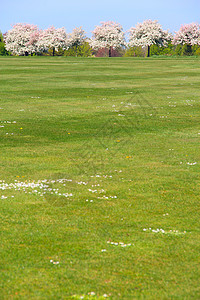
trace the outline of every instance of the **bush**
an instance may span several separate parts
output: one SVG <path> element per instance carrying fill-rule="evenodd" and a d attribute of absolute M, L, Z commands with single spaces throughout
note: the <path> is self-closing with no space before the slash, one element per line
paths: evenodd
<path fill-rule="evenodd" d="M 143 57 L 145 56 L 145 52 L 143 48 L 140 46 L 138 47 L 131 47 L 127 49 L 124 55 L 126 57 Z"/>
<path fill-rule="evenodd" d="M 0 56 L 8 56 L 9 54 L 10 53 L 6 50 L 5 45 L 3 42 L 0 42 Z"/>
<path fill-rule="evenodd" d="M 200 55 L 198 54 L 200 50 L 198 50 L 200 47 L 197 45 L 192 46 L 190 45 L 186 45 L 188 44 L 180 45 L 181 44 L 177 45 L 175 50 L 175 54 L 181 56 L 185 56 Z"/>
<path fill-rule="evenodd" d="M 96 57 L 109 57 L 109 48 L 101 48 L 97 50 L 92 50 L 92 54 Z M 125 55 L 125 51 L 127 51 L 123 48 L 125 47 L 120 47 L 116 49 L 115 49 L 111 47 L 111 57 L 121 57 Z"/>
<path fill-rule="evenodd" d="M 198 47 L 195 52 L 195 56 L 196 55 L 200 56 L 200 47 Z"/>
<path fill-rule="evenodd" d="M 157 45 L 152 45 L 150 49 L 150 55 L 167 55 L 169 56 L 174 55 L 174 47 L 171 42 L 169 42 L 167 47 L 163 47 L 163 46 L 161 47 Z"/>
<path fill-rule="evenodd" d="M 76 47 L 77 46 L 74 46 L 70 48 L 69 49 L 64 51 L 64 56 L 68 56 L 83 57 L 88 57 L 92 55 L 92 50 L 88 42 L 84 42 L 83 44 Z"/>
<path fill-rule="evenodd" d="M 182 45 L 178 44 L 180 45 L 177 45 L 175 50 L 175 54 L 179 56 L 182 54 Z"/>
<path fill-rule="evenodd" d="M 3 41 L 3 36 L 0 30 L 0 56 L 4 56 L 9 55 L 9 52 L 6 50 L 5 45 Z"/>
<path fill-rule="evenodd" d="M 155 44 L 150 47 L 150 56 L 152 56 L 165 55 L 170 56 L 175 54 L 174 49 L 174 47 L 171 42 L 169 42 L 167 47 L 161 47 Z M 131 47 L 126 50 L 125 57 L 145 57 L 147 53 L 147 46 L 146 48 L 138 47 Z"/>
<path fill-rule="evenodd" d="M 185 44 L 182 46 L 182 50 L 181 55 L 189 56 L 193 55 L 192 46 L 190 45 Z"/>

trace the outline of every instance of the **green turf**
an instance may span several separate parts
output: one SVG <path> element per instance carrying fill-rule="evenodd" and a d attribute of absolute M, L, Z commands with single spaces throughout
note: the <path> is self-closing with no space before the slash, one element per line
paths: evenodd
<path fill-rule="evenodd" d="M 200 58 L 152 58 L 148 59 L 120 58 L 90 58 L 84 59 L 60 57 L 0 57 L 0 215 L 1 219 L 0 282 L 0 299 L 82 299 L 106 299 L 106 295 L 111 299 L 199 299 L 199 222 L 200 122 Z"/>

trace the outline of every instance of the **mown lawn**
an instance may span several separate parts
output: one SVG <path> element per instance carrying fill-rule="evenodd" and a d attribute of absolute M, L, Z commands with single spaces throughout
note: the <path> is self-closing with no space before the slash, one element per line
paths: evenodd
<path fill-rule="evenodd" d="M 100 299 L 199 299 L 199 250 L 200 150 L 200 58 L 151 58 L 147 59 L 131 58 L 93 58 L 39 57 L 0 57 L 0 216 L 1 220 L 0 281 L 0 299 Z"/>

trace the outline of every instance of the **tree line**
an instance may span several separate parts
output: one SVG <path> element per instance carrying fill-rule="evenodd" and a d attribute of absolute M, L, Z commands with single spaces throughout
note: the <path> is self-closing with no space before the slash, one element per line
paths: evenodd
<path fill-rule="evenodd" d="M 23 23 L 16 23 L 5 35 L 0 34 L 0 55 L 15 55 L 19 56 L 38 55 L 59 55 L 83 57 L 96 56 L 124 56 L 129 57 L 134 56 L 169 55 L 200 55 L 200 25 L 196 23 L 182 25 L 178 31 L 173 35 L 166 30 L 163 30 L 161 25 L 155 20 L 145 20 L 144 22 L 138 23 L 135 27 L 131 27 L 128 32 L 128 43 L 125 38 L 125 32 L 120 24 L 112 21 L 102 22 L 92 32 L 92 37 L 88 38 L 82 27 L 74 28 L 72 32 L 67 34 L 64 28 L 56 28 L 52 26 L 42 31 L 35 25 Z"/>

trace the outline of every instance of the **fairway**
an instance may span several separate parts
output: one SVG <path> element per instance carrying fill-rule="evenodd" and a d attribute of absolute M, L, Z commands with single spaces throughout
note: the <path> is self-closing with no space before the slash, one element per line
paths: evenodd
<path fill-rule="evenodd" d="M 200 59 L 195 57 L 175 58 L 83 58 L 58 57 L 0 57 L 0 207 L 1 227 L 0 270 L 0 299 L 187 299 L 200 299 L 199 278 L 199 238 L 200 162 Z"/>

